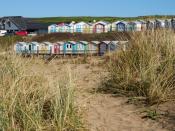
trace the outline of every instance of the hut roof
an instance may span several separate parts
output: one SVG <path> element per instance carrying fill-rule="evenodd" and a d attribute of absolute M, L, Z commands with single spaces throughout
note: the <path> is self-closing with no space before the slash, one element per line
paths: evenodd
<path fill-rule="evenodd" d="M 90 41 L 95 44 L 100 44 L 100 41 Z"/>
<path fill-rule="evenodd" d="M 28 43 L 24 42 L 17 42 L 16 44 L 26 45 Z"/>
<path fill-rule="evenodd" d="M 79 42 L 84 44 L 88 44 L 88 42 L 86 41 L 79 41 Z"/>
<path fill-rule="evenodd" d="M 52 43 L 48 42 L 43 42 L 43 44 L 52 45 Z"/>
<path fill-rule="evenodd" d="M 76 42 L 74 41 L 67 41 L 72 44 L 76 44 Z"/>
<path fill-rule="evenodd" d="M 64 42 L 62 41 L 59 41 L 55 43 L 59 44 L 64 44 Z"/>
<path fill-rule="evenodd" d="M 116 44 L 120 41 L 111 41 L 111 43 Z"/>
<path fill-rule="evenodd" d="M 107 44 L 111 43 L 111 41 L 101 41 L 106 44 Z"/>

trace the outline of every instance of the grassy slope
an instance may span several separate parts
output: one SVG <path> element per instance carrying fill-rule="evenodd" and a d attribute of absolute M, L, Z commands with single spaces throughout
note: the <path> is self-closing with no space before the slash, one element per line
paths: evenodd
<path fill-rule="evenodd" d="M 110 22 L 113 22 L 119 20 L 125 20 L 127 21 L 141 19 L 145 20 L 148 19 L 158 19 L 167 18 L 171 18 L 175 17 L 175 16 L 169 16 L 171 15 L 167 16 L 156 15 L 154 16 L 147 16 L 131 17 L 92 17 L 88 16 L 76 17 L 52 17 L 38 18 L 34 18 L 35 21 L 46 23 L 50 23 L 65 22 L 69 22 L 74 21 L 78 22 L 83 21 L 87 22 L 95 20 L 97 21 L 102 20 Z"/>

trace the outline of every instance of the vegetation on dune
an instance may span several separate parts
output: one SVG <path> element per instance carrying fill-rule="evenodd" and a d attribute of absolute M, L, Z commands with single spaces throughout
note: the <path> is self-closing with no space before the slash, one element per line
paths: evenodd
<path fill-rule="evenodd" d="M 99 21 L 103 20 L 104 21 L 113 22 L 119 20 L 124 20 L 129 21 L 141 19 L 143 20 L 154 19 L 163 19 L 172 18 L 175 16 L 166 16 L 157 15 L 153 16 L 147 16 L 131 17 L 92 17 L 88 16 L 76 17 L 53 17 L 37 18 L 33 18 L 34 21 L 36 21 L 40 22 L 54 24 L 52 23 L 67 22 L 71 22 L 73 21 L 78 22 L 82 21 L 87 22 L 93 22 L 94 20 Z"/>
<path fill-rule="evenodd" d="M 110 60 L 109 64 L 107 68 L 109 71 L 109 76 L 107 80 L 103 83 L 103 87 L 99 89 L 109 93 L 123 93 L 123 94 L 135 97 L 142 97 L 146 98 L 147 104 L 153 104 L 158 103 L 172 99 L 175 99 L 175 53 L 175 37 L 174 32 L 165 30 L 158 31 L 153 31 L 143 32 L 139 34 L 134 34 L 131 40 L 127 51 L 118 51 L 114 54 L 107 56 Z"/>
<path fill-rule="evenodd" d="M 7 51 L 12 50 L 8 48 L 11 47 L 13 43 L 14 44 L 16 43 L 14 42 L 22 41 L 25 39 L 19 36 L 8 36 L 6 37 L 0 37 L 0 51 L 4 50 Z"/>
<path fill-rule="evenodd" d="M 76 108 L 74 104 L 74 83 L 71 76 L 70 72 L 65 72 L 63 76 L 59 79 L 54 81 L 50 80 L 43 74 L 39 74 L 28 73 L 32 71 L 27 71 L 27 65 L 33 61 L 31 60 L 24 61 L 22 58 L 13 55 L 9 56 L 1 55 L 0 58 L 0 130 L 58 130 L 63 131 L 78 130 L 82 129 L 82 125 Z"/>
<path fill-rule="evenodd" d="M 98 40 L 98 41 L 115 40 L 117 37 L 117 40 L 122 40 L 120 41 L 129 40 L 130 38 L 130 34 L 126 32 L 112 32 L 108 33 L 94 34 L 90 34 L 74 33 L 55 33 L 49 34 L 33 37 L 33 39 L 31 40 L 40 42 L 47 41 L 53 42 L 62 41 L 72 41 L 70 40 L 77 41 L 81 41 L 79 40 L 86 41 L 94 41 Z"/>

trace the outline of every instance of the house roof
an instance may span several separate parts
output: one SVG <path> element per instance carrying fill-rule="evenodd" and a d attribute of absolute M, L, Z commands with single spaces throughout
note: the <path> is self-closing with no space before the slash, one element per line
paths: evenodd
<path fill-rule="evenodd" d="M 2 16 L 1 21 L 4 20 L 8 20 L 14 23 L 19 29 L 20 30 L 32 30 L 43 29 L 47 29 L 48 25 L 46 24 L 35 22 L 31 19 L 22 17 L 23 16 L 11 16 L 7 17 L 3 17 Z"/>

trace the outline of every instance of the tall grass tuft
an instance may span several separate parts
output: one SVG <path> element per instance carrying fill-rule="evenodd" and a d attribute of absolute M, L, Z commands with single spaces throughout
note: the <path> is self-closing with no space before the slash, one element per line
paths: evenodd
<path fill-rule="evenodd" d="M 129 44 L 128 51 L 123 51 L 121 50 L 116 52 L 110 56 L 110 61 L 108 66 L 109 74 L 109 78 L 102 89 L 104 91 L 109 91 L 113 93 L 122 93 L 126 95 L 137 97 L 143 97 L 147 99 L 148 104 L 153 104 L 165 101 L 172 99 L 175 99 L 175 41 L 175 36 L 174 32 L 167 30 L 161 30 L 157 31 L 153 31 L 143 32 L 139 34 L 133 34 L 132 39 Z"/>
<path fill-rule="evenodd" d="M 22 41 L 25 39 L 19 36 L 6 36 L 4 37 L 0 37 L 0 51 L 11 51 L 10 47 L 14 46 L 12 45 L 15 44 L 15 42 Z"/>
<path fill-rule="evenodd" d="M 82 126 L 77 110 L 74 104 L 74 86 L 72 78 L 70 73 L 66 72 L 61 78 L 61 80 L 55 80 L 54 82 L 50 80 L 46 76 L 39 74 L 33 74 L 29 72 L 26 68 L 30 61 L 24 62 L 21 58 L 14 56 L 2 56 L 1 54 L 0 59 L 0 130 L 56 130 L 60 131 L 81 130 Z"/>

